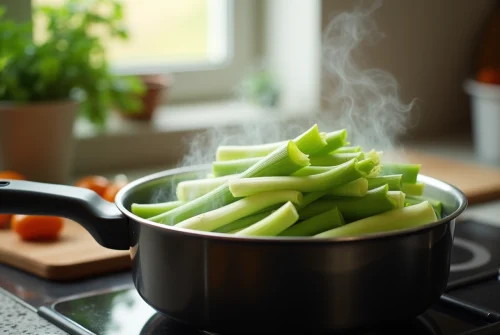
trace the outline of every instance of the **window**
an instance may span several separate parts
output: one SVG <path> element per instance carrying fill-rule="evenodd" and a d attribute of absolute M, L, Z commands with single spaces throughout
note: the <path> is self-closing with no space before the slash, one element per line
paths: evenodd
<path fill-rule="evenodd" d="M 109 40 L 106 44 L 111 62 L 118 71 L 129 72 L 149 72 L 176 68 L 182 70 L 193 70 L 197 68 L 220 64 L 229 61 L 229 39 L 230 13 L 228 0 L 132 0 L 124 0 L 124 20 L 130 35 L 128 41 Z M 62 0 L 34 0 L 34 5 L 44 5 L 61 4 Z M 35 22 L 35 37 L 40 37 L 40 28 L 43 22 Z"/>
<path fill-rule="evenodd" d="M 185 99 L 223 97 L 231 95 L 233 89 L 244 74 L 253 64 L 254 50 L 253 40 L 254 28 L 253 23 L 254 17 L 253 13 L 255 5 L 253 1 L 216 0 L 124 0 L 124 19 L 129 32 L 129 41 L 112 40 L 106 43 L 111 64 L 117 73 L 128 74 L 164 73 L 173 75 L 174 83 L 168 94 L 170 100 Z M 33 6 L 65 3 L 64 0 L 31 0 Z M 39 27 L 44 23 L 34 21 L 34 38 L 42 38 Z"/>

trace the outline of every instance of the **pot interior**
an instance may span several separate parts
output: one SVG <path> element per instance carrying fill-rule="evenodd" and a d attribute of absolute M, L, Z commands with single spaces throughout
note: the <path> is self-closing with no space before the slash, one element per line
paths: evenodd
<path fill-rule="evenodd" d="M 132 214 L 130 210 L 133 203 L 158 203 L 177 200 L 176 195 L 176 190 L 177 184 L 184 180 L 188 180 L 206 178 L 207 174 L 211 172 L 211 164 L 167 170 L 139 179 L 131 183 L 121 190 L 117 196 L 116 201 L 121 210 L 124 210 L 128 216 L 139 218 Z M 425 184 L 423 196 L 442 202 L 442 219 L 436 222 L 444 222 L 455 218 L 463 212 L 467 205 L 467 200 L 464 194 L 457 188 L 445 182 L 420 174 L 418 180 Z"/>

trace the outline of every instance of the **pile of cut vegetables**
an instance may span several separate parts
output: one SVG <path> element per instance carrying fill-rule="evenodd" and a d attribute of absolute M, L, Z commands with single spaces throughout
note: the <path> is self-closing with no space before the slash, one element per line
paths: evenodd
<path fill-rule="evenodd" d="M 299 136 L 290 140 L 258 145 L 218 146 L 211 170 L 205 178 L 180 181 L 176 187 L 177 199 L 162 203 L 132 204 L 131 210 L 135 215 L 154 222 L 194 230 L 245 236 L 318 237 L 328 238 L 350 237 L 422 226 L 437 221 L 442 215 L 442 205 L 440 201 L 423 197 L 424 184 L 418 181 L 420 164 L 381 163 L 383 151 L 368 150 L 350 143 L 345 129 L 322 133 L 316 124 Z"/>

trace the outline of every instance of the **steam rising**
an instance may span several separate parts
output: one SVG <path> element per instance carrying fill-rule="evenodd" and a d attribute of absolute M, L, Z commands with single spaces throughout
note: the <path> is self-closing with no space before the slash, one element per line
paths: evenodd
<path fill-rule="evenodd" d="M 344 128 L 348 130 L 348 139 L 352 145 L 361 145 L 366 152 L 372 149 L 385 151 L 384 157 L 387 158 L 386 152 L 395 150 L 395 140 L 406 131 L 407 121 L 414 102 L 407 104 L 400 101 L 397 82 L 391 74 L 381 69 L 361 69 L 354 61 L 358 48 L 364 44 L 371 45 L 383 38 L 383 34 L 377 30 L 376 24 L 372 17 L 373 12 L 381 6 L 381 2 L 376 0 L 371 7 L 359 7 L 351 12 L 342 12 L 333 17 L 325 29 L 323 36 L 322 55 L 322 76 L 323 98 L 326 102 L 326 107 L 321 112 L 302 115 L 295 121 L 280 119 L 275 111 L 262 112 L 261 122 L 234 127 L 212 129 L 188 139 L 190 150 L 180 163 L 182 167 L 210 163 L 214 160 L 217 147 L 221 145 L 246 145 L 267 143 L 295 138 L 316 123 L 322 132 L 328 132 Z"/>
<path fill-rule="evenodd" d="M 373 148 L 386 151 L 394 149 L 395 140 L 406 131 L 406 123 L 414 103 L 406 104 L 400 101 L 397 82 L 391 74 L 381 69 L 361 69 L 354 62 L 354 51 L 364 43 L 373 44 L 385 36 L 377 30 L 376 24 L 372 17 L 373 12 L 381 6 L 381 1 L 375 1 L 371 8 L 359 8 L 351 12 L 340 13 L 331 20 L 325 29 L 323 43 L 323 86 L 326 90 L 324 96 L 334 114 L 334 121 L 326 127 L 346 128 L 351 142 L 362 146 L 366 149 Z"/>

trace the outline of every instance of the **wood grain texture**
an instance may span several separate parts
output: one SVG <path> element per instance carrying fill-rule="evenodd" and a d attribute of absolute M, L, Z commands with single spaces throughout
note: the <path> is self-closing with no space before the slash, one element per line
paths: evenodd
<path fill-rule="evenodd" d="M 44 278 L 52 280 L 71 280 L 118 271 L 130 268 L 131 262 L 128 251 L 120 251 L 107 249 L 99 245 L 85 229 L 75 222 L 66 219 L 59 241 L 47 242 L 30 242 L 22 241 L 17 234 L 9 230 L 0 230 L 0 263 L 7 264 Z"/>
<path fill-rule="evenodd" d="M 0 263 L 5 263 L 50 280 L 69 280 L 123 270 L 129 268 L 131 264 L 129 252 L 110 250 L 100 246 L 83 227 L 72 221 L 67 220 L 59 242 L 22 242 L 17 235 L 8 230 L 0 230 Z M 457 187 L 465 193 L 470 204 L 500 199 L 500 170 L 483 166 L 473 165 L 440 157 L 413 151 L 406 151 L 404 161 L 422 164 L 421 173 L 447 182 Z"/>
<path fill-rule="evenodd" d="M 418 152 L 416 151 L 407 151 L 406 157 L 409 162 L 421 164 L 421 168 L 420 173 L 446 182 L 460 189 L 467 196 L 469 205 L 500 199 L 500 168 L 494 168 L 481 165 L 472 164 L 441 157 L 437 155 Z"/>

